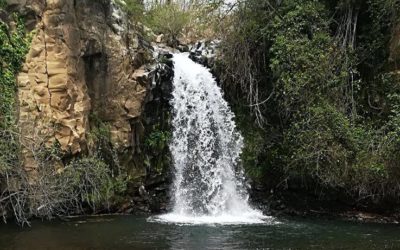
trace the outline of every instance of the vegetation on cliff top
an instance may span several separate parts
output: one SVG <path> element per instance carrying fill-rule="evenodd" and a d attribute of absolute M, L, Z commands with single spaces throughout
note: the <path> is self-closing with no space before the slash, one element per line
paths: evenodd
<path fill-rule="evenodd" d="M 185 1 L 178 0 L 176 1 L 146 1 L 130 0 L 117 0 L 116 2 L 126 11 L 131 20 L 141 23 L 152 30 L 157 35 L 162 34 L 164 37 L 163 41 L 170 46 L 174 47 L 178 45 L 179 41 L 186 43 L 192 43 L 201 39 L 212 39 L 218 36 L 217 31 L 226 29 L 221 24 L 222 19 L 228 12 L 221 9 L 224 4 L 224 0 L 207 0 Z"/>

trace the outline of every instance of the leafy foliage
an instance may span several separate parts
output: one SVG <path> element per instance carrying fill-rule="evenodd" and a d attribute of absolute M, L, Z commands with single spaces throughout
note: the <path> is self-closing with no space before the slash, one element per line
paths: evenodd
<path fill-rule="evenodd" d="M 144 16 L 144 7 L 140 0 L 116 0 L 116 3 L 120 5 L 125 12 L 127 13 L 131 20 L 138 22 L 142 20 Z"/>
<path fill-rule="evenodd" d="M 190 16 L 189 12 L 182 10 L 179 5 L 171 3 L 166 5 L 157 5 L 149 11 L 146 15 L 145 21 L 148 26 L 152 28 L 154 32 L 159 33 L 164 33 L 167 37 L 168 41 L 173 44 L 180 35 L 184 28 L 188 25 Z"/>
<path fill-rule="evenodd" d="M 29 47 L 30 41 L 30 36 L 25 35 L 24 25 L 23 20 L 14 13 L 13 17 L 16 23 L 16 27 L 15 30 L 10 30 L 6 24 L 0 21 L 0 96 L 0 128 L 4 128 L 12 125 L 15 120 L 14 118 L 15 102 L 15 98 L 17 87 L 15 81 L 15 76 L 19 71 Z"/>
<path fill-rule="evenodd" d="M 139 23 L 143 23 L 146 27 L 150 28 L 153 33 L 165 35 L 164 41 L 169 45 L 173 47 L 178 45 L 178 40 L 189 42 L 193 42 L 202 39 L 215 39 L 218 35 L 218 30 L 225 29 L 221 24 L 227 13 L 219 11 L 225 2 L 217 0 L 209 1 L 147 1 L 143 2 L 138 0 L 118 0 L 116 1 L 134 22 Z"/>
<path fill-rule="evenodd" d="M 237 111 L 239 123 L 245 135 L 245 147 L 242 158 L 248 173 L 261 182 L 269 175 L 281 177 L 275 184 L 285 180 L 310 180 L 324 188 L 344 191 L 360 200 L 373 198 L 378 199 L 397 197 L 399 192 L 398 150 L 399 104 L 399 76 L 391 72 L 392 65 L 389 59 L 390 49 L 389 43 L 395 26 L 398 22 L 400 2 L 395 0 L 387 1 L 376 0 L 362 1 L 313 1 L 309 0 L 281 1 L 260 1 L 250 0 L 240 4 L 232 20 L 234 29 L 229 30 L 224 36 L 222 64 L 224 85 Z M 255 121 L 259 126 L 259 130 L 246 131 Z M 253 114 L 251 118 L 247 115 L 250 110 Z"/>
<path fill-rule="evenodd" d="M 18 162 L 19 148 L 17 131 L 15 125 L 16 120 L 15 116 L 16 106 L 16 92 L 17 88 L 15 79 L 16 75 L 19 71 L 29 47 L 30 41 L 30 36 L 25 34 L 24 25 L 23 21 L 17 14 L 13 14 L 13 18 L 16 23 L 16 27 L 14 30 L 10 30 L 6 23 L 0 22 L 0 151 L 0 173 L 14 167 L 14 163 Z"/>
<path fill-rule="evenodd" d="M 153 150 L 162 151 L 168 146 L 168 143 L 171 137 L 171 133 L 167 131 L 162 131 L 156 130 L 149 134 L 145 141 L 145 145 Z"/>
<path fill-rule="evenodd" d="M 79 159 L 74 160 L 66 166 L 59 178 L 61 181 L 68 180 L 69 184 L 58 185 L 64 187 L 68 186 L 68 188 L 80 201 L 88 204 L 95 211 L 98 203 L 107 201 L 111 196 L 112 192 L 112 180 L 110 176 L 110 170 L 107 164 L 99 158 L 91 157 Z"/>

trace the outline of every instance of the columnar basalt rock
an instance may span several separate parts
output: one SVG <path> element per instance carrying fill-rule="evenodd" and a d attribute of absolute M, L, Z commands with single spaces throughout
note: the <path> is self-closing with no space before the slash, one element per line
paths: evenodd
<path fill-rule="evenodd" d="M 32 150 L 33 144 L 42 139 L 49 147 L 57 141 L 64 152 L 73 155 L 85 150 L 87 145 L 87 135 L 89 131 L 89 113 L 95 113 L 111 126 L 111 141 L 117 149 L 124 149 L 134 145 L 134 121 L 141 115 L 150 84 L 146 64 L 151 61 L 149 50 L 141 39 L 140 35 L 124 14 L 112 1 L 72 0 L 27 0 L 19 4 L 25 8 L 34 9 L 37 17 L 37 22 L 31 46 L 21 73 L 17 76 L 19 107 L 19 125 L 22 137 L 24 167 L 34 177 L 36 169 L 36 161 Z"/>

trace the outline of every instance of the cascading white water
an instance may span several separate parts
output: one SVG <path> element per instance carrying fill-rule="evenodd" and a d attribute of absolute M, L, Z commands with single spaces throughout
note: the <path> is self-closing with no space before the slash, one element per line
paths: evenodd
<path fill-rule="evenodd" d="M 215 80 L 208 69 L 194 62 L 188 58 L 188 53 L 174 54 L 174 86 L 172 103 L 174 116 L 172 121 L 174 130 L 170 148 L 173 158 L 173 162 L 175 169 L 174 194 L 174 207 L 171 213 L 159 216 L 155 220 L 180 223 L 216 223 L 229 224 L 252 223 L 264 223 L 266 218 L 261 212 L 250 207 L 242 170 L 239 164 L 241 151 L 243 146 L 243 138 L 236 128 L 234 120 L 234 115 L 227 103 L 223 98 L 221 89 L 217 85 Z"/>

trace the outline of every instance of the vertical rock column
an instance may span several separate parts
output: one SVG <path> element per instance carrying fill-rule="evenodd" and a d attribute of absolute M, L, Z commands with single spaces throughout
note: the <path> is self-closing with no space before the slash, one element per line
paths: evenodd
<path fill-rule="evenodd" d="M 23 166 L 33 182 L 38 171 L 40 161 L 36 156 L 38 144 L 50 147 L 57 141 L 66 155 L 72 156 L 87 149 L 86 134 L 90 132 L 89 113 L 93 114 L 100 120 L 109 126 L 113 147 L 126 159 L 122 164 L 133 173 L 139 172 L 144 176 L 144 165 L 136 162 L 132 153 L 140 154 L 138 143 L 139 135 L 143 129 L 141 125 L 141 117 L 151 83 L 149 73 L 152 60 L 151 48 L 143 39 L 138 27 L 131 23 L 128 17 L 114 1 L 108 0 L 26 0 L 30 3 L 36 2 L 42 7 L 35 13 L 39 18 L 31 46 L 21 73 L 17 76 L 19 105 L 19 124 L 21 135 Z"/>
<path fill-rule="evenodd" d="M 41 21 L 37 24 L 36 31 L 32 41 L 31 47 L 22 70 L 17 79 L 19 89 L 18 96 L 20 105 L 19 120 L 19 126 L 22 137 L 21 141 L 23 147 L 22 156 L 25 169 L 33 180 L 37 173 L 38 163 L 35 153 L 35 148 L 42 142 L 50 146 L 57 140 L 64 151 L 75 153 L 80 151 L 84 141 L 90 107 L 90 103 L 84 78 L 84 64 L 80 57 L 80 33 L 74 11 L 74 1 L 66 0 L 47 0 Z"/>

